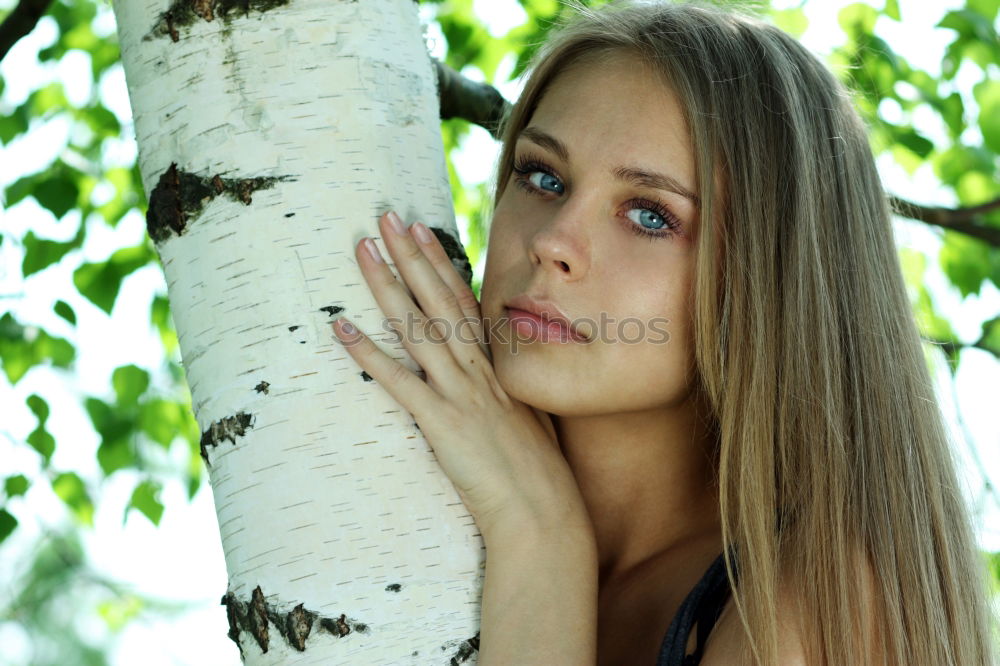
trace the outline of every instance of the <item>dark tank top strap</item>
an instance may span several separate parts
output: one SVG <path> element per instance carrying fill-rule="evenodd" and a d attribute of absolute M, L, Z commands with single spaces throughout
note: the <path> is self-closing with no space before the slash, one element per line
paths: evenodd
<path fill-rule="evenodd" d="M 661 645 L 657 666 L 694 666 L 700 662 L 709 633 L 717 621 L 730 594 L 730 588 L 726 574 L 724 556 L 720 554 L 689 593 L 675 615 Z M 691 629 L 697 623 L 696 649 L 691 655 L 686 655 L 686 648 Z"/>

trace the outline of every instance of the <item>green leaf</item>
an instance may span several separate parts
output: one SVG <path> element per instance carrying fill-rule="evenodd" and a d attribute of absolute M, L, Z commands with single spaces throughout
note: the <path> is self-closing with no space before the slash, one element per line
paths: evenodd
<path fill-rule="evenodd" d="M 119 44 L 116 40 L 103 39 L 90 51 L 92 74 L 95 81 L 100 80 L 101 75 L 112 66 L 120 63 L 121 59 Z"/>
<path fill-rule="evenodd" d="M 76 239 L 66 242 L 61 242 L 38 238 L 32 231 L 28 231 L 23 240 L 25 252 L 22 267 L 22 277 L 27 277 L 48 267 L 60 261 L 66 254 L 79 247 L 80 243 Z"/>
<path fill-rule="evenodd" d="M 76 323 L 76 317 L 75 313 L 70 305 L 64 301 L 60 300 L 55 303 L 54 308 L 55 313 L 74 326 Z"/>
<path fill-rule="evenodd" d="M 944 98 L 932 102 L 939 110 L 951 133 L 953 138 L 958 138 L 966 128 L 964 108 L 964 103 L 960 94 L 956 92 Z"/>
<path fill-rule="evenodd" d="M 985 80 L 974 86 L 974 96 L 980 107 L 979 116 L 979 123 L 986 146 L 995 153 L 1000 153 L 1000 81 L 992 80 Z"/>
<path fill-rule="evenodd" d="M 121 277 L 112 265 L 107 262 L 99 263 L 84 263 L 74 271 L 73 280 L 75 286 L 81 294 L 110 316 L 121 284 Z"/>
<path fill-rule="evenodd" d="M 37 394 L 30 394 L 26 400 L 26 404 L 36 417 L 38 421 L 36 428 L 28 435 L 26 442 L 42 456 L 44 466 L 48 466 L 52 455 L 55 449 L 55 441 L 51 434 L 45 428 L 50 412 L 47 402 Z"/>
<path fill-rule="evenodd" d="M 19 474 L 7 477 L 4 484 L 5 495 L 10 498 L 24 495 L 28 490 L 30 483 L 24 475 Z"/>
<path fill-rule="evenodd" d="M 47 420 L 50 414 L 50 410 L 48 404 L 43 398 L 36 394 L 32 394 L 27 397 L 26 403 L 29 408 L 37 418 L 40 424 L 44 424 Z"/>
<path fill-rule="evenodd" d="M 182 430 L 186 426 L 187 414 L 187 407 L 179 403 L 157 398 L 145 402 L 140 406 L 138 420 L 140 429 L 152 440 L 167 449 L 176 437 L 183 434 Z"/>
<path fill-rule="evenodd" d="M 165 354 L 169 357 L 174 354 L 178 347 L 178 343 L 177 334 L 173 322 L 169 307 L 169 299 L 165 296 L 155 295 L 151 303 L 151 307 L 150 316 L 151 322 L 158 330 Z"/>
<path fill-rule="evenodd" d="M 961 36 L 967 39 L 988 42 L 996 39 L 996 34 L 991 21 L 982 14 L 967 8 L 949 11 L 938 24 L 938 27 L 954 30 Z"/>
<path fill-rule="evenodd" d="M 82 524 L 93 526 L 93 504 L 85 485 L 78 475 L 73 472 L 64 472 L 56 477 L 52 482 L 53 490 L 71 510 L 78 521 Z"/>
<path fill-rule="evenodd" d="M 28 196 L 34 196 L 40 205 L 51 210 L 58 220 L 69 210 L 76 207 L 79 197 L 79 182 L 86 177 L 81 171 L 58 159 L 43 171 L 22 177 L 7 188 L 5 192 L 6 206 L 11 207 Z"/>
<path fill-rule="evenodd" d="M 901 247 L 898 251 L 902 273 L 903 273 L 905 283 L 908 287 L 917 288 L 922 284 L 927 261 L 926 256 L 922 253 L 907 247 Z"/>
<path fill-rule="evenodd" d="M 982 334 L 976 345 L 982 347 L 991 352 L 998 357 L 1000 357 L 1000 317 L 996 317 L 982 324 Z"/>
<path fill-rule="evenodd" d="M 118 367 L 113 371 L 112 382 L 117 398 L 118 406 L 135 406 L 138 402 L 139 397 L 145 392 L 149 385 L 150 380 L 149 373 L 145 370 L 132 364 Z"/>
<path fill-rule="evenodd" d="M 40 179 L 40 174 L 33 174 L 20 178 L 5 189 L 4 196 L 5 206 L 9 208 L 15 205 L 31 194 Z"/>
<path fill-rule="evenodd" d="M 847 6 L 840 10 L 838 17 L 838 21 L 842 29 L 849 35 L 856 35 L 862 33 L 873 33 L 875 24 L 878 16 L 876 10 L 867 4 L 861 2 L 857 2 Z"/>
<path fill-rule="evenodd" d="M 920 286 L 919 295 L 915 307 L 915 316 L 921 333 L 926 337 L 939 342 L 959 342 L 949 321 L 938 314 L 934 306 L 933 299 L 925 286 Z"/>
<path fill-rule="evenodd" d="M 33 448 L 44 458 L 44 465 L 48 466 L 55 449 L 55 441 L 51 434 L 41 426 L 39 426 L 29 434 L 26 441 Z"/>
<path fill-rule="evenodd" d="M 32 193 L 40 205 L 51 211 L 57 220 L 62 218 L 68 211 L 76 207 L 79 194 L 79 189 L 75 181 L 68 176 L 40 182 Z"/>
<path fill-rule="evenodd" d="M 62 83 L 58 82 L 53 82 L 35 90 L 30 94 L 27 102 L 31 117 L 47 118 L 71 107 L 65 95 Z"/>
<path fill-rule="evenodd" d="M 980 147 L 955 145 L 950 148 L 931 157 L 935 172 L 944 183 L 955 187 L 963 176 L 970 172 L 991 172 L 994 157 L 991 152 Z"/>
<path fill-rule="evenodd" d="M 966 5 L 969 9 L 982 15 L 989 22 L 994 22 L 1000 9 L 1000 2 L 997 0 L 967 0 Z"/>
<path fill-rule="evenodd" d="M 946 232 L 944 242 L 939 255 L 939 261 L 943 270 L 950 280 L 960 291 L 963 297 L 979 293 L 982 283 L 990 274 L 992 267 L 989 246 L 983 242 L 960 233 Z"/>
<path fill-rule="evenodd" d="M 75 357 L 76 351 L 75 347 L 63 338 L 57 338 L 49 335 L 41 330 L 35 344 L 40 358 L 49 360 L 54 366 L 62 368 L 68 368 L 71 364 Z"/>
<path fill-rule="evenodd" d="M 100 308 L 110 315 L 123 280 L 129 274 L 155 260 L 155 255 L 144 241 L 138 245 L 121 249 L 116 252 L 105 262 L 83 264 L 74 272 L 73 281 L 79 292 Z"/>
<path fill-rule="evenodd" d="M 1000 186 L 995 179 L 985 173 L 977 171 L 969 171 L 960 176 L 955 186 L 955 190 L 961 204 L 965 206 L 974 206 L 993 199 L 1000 193 Z"/>
<path fill-rule="evenodd" d="M 921 158 L 925 158 L 934 150 L 934 144 L 911 128 L 907 128 L 897 132 L 895 135 L 896 141 L 907 148 L 916 155 Z"/>
<path fill-rule="evenodd" d="M 98 613 L 112 632 L 117 633 L 139 616 L 145 608 L 145 603 L 143 599 L 133 594 L 126 593 L 101 601 L 97 606 Z"/>
<path fill-rule="evenodd" d="M 164 509 L 163 505 L 159 499 L 161 488 L 160 484 L 151 480 L 146 480 L 137 485 L 132 495 L 126 510 L 126 518 L 128 509 L 135 508 L 145 515 L 154 525 L 158 525 L 163 513 Z"/>
<path fill-rule="evenodd" d="M 899 4 L 898 0 L 886 0 L 884 11 L 884 14 L 897 21 L 901 20 Z"/>
<path fill-rule="evenodd" d="M 16 518 L 5 509 L 0 508 L 0 544 L 14 531 L 18 524 Z"/>
<path fill-rule="evenodd" d="M 801 37 L 808 28 L 809 22 L 804 12 L 800 7 L 780 10 L 772 10 L 771 15 L 775 25 L 783 31 L 795 37 Z"/>
<path fill-rule="evenodd" d="M 97 398 L 88 397 L 84 404 L 93 424 L 101 439 L 97 454 L 98 461 L 105 475 L 109 475 L 117 470 L 136 465 L 136 456 L 131 442 L 135 425 L 134 419 L 129 415 Z"/>
<path fill-rule="evenodd" d="M 30 117 L 28 111 L 27 104 L 22 104 L 15 109 L 11 114 L 0 116 L 0 143 L 7 144 L 11 142 L 16 136 L 26 133 L 29 128 Z"/>
<path fill-rule="evenodd" d="M 9 312 L 0 317 L 0 361 L 11 384 L 15 384 L 34 366 L 49 360 L 56 367 L 69 367 L 75 356 L 75 348 L 64 339 L 51 336 L 43 330 L 34 326 L 23 327 Z"/>
<path fill-rule="evenodd" d="M 136 466 L 137 461 L 135 453 L 128 439 L 105 440 L 98 448 L 97 457 L 98 462 L 103 472 L 107 476 L 118 470 Z"/>
<path fill-rule="evenodd" d="M 121 132 L 121 126 L 116 116 L 104 106 L 98 105 L 97 106 L 85 107 L 79 110 L 79 118 L 84 122 L 100 137 L 117 137 Z"/>

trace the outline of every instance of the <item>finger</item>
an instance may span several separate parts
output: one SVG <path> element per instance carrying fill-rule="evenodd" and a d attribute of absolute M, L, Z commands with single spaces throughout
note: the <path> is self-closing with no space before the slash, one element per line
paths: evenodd
<path fill-rule="evenodd" d="M 430 261 L 424 250 L 426 243 L 418 244 L 411 233 L 407 233 L 401 221 L 395 216 L 398 226 L 393 221 L 393 213 L 382 216 L 381 223 L 382 236 L 401 276 L 418 300 L 425 315 L 432 320 L 441 320 L 445 322 L 447 345 L 463 368 L 477 361 L 481 364 L 487 360 L 481 345 L 481 332 L 469 331 L 467 318 L 454 291 L 443 279 L 439 271 Z"/>
<path fill-rule="evenodd" d="M 412 414 L 424 414 L 439 399 L 436 393 L 418 376 L 402 364 L 385 353 L 367 336 L 359 330 L 345 317 L 340 317 L 331 324 L 335 334 L 349 354 L 364 371 L 388 391 L 393 398 Z"/>
<path fill-rule="evenodd" d="M 453 293 L 463 316 L 460 342 L 470 344 L 475 340 L 486 357 L 490 355 L 484 340 L 481 310 L 479 302 L 470 286 L 462 279 L 441 243 L 432 230 L 419 222 L 410 226 L 411 235 L 423 251 L 425 256 L 440 278 Z"/>
<path fill-rule="evenodd" d="M 453 355 L 448 349 L 442 338 L 436 336 L 424 314 L 385 261 L 372 239 L 365 238 L 356 246 L 356 258 L 364 276 L 385 318 L 416 362 L 437 382 L 444 383 L 460 374 L 460 369 Z"/>

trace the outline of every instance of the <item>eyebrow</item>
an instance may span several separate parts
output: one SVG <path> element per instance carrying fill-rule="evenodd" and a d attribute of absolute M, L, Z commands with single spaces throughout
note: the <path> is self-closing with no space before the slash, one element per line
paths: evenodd
<path fill-rule="evenodd" d="M 638 186 L 663 190 L 675 193 L 688 199 L 696 206 L 700 207 L 700 198 L 685 187 L 673 177 L 653 171 L 633 167 L 619 166 L 612 169 L 612 174 L 619 180 Z M 565 144 L 553 136 L 535 127 L 530 126 L 522 130 L 518 138 L 525 138 L 538 145 L 549 150 L 565 162 L 569 162 L 569 153 Z"/>

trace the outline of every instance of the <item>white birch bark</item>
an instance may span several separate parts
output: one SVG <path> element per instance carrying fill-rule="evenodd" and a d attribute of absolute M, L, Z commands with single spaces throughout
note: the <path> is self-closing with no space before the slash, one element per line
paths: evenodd
<path fill-rule="evenodd" d="M 205 183 L 202 211 L 189 215 L 182 232 L 161 229 L 157 242 L 197 420 L 208 440 L 205 446 L 229 577 L 230 613 L 246 663 L 384 664 L 474 662 L 479 620 L 485 550 L 476 526 L 410 416 L 377 383 L 369 381 L 335 339 L 329 326 L 337 307 L 411 369 L 419 367 L 383 325 L 383 317 L 353 258 L 353 246 L 364 235 L 378 237 L 377 216 L 388 209 L 445 229 L 457 239 L 440 134 L 434 76 L 413 0 L 187 0 L 166 19 L 168 0 L 115 0 L 114 6 L 136 130 L 143 183 L 153 205 L 167 205 L 164 174 L 176 163 L 178 183 L 190 185 L 181 172 L 198 175 Z M 239 179 L 277 179 L 245 183 L 241 196 Z"/>

